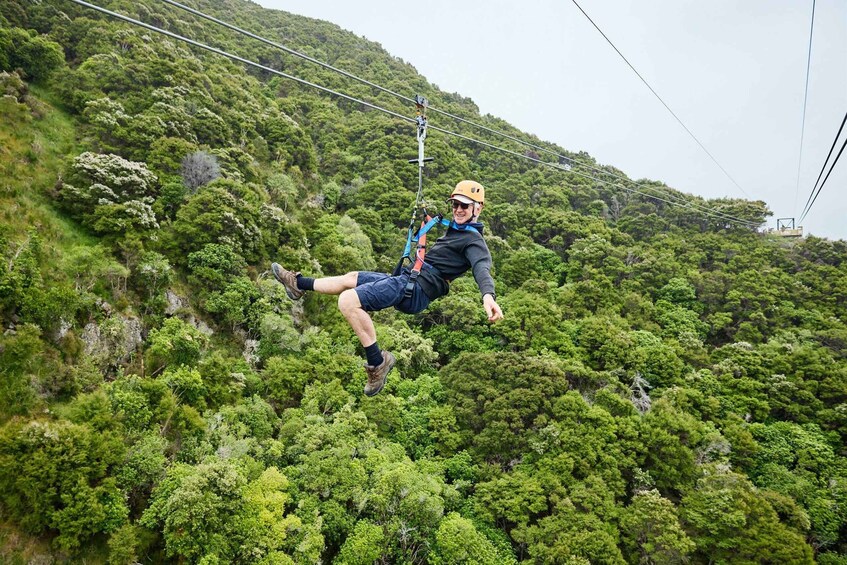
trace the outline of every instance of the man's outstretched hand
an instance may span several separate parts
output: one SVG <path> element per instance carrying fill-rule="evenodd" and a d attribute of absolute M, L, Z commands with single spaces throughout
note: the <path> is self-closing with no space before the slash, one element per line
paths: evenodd
<path fill-rule="evenodd" d="M 502 310 L 490 293 L 483 296 L 483 303 L 489 322 L 493 323 L 503 318 L 503 314 Z"/>

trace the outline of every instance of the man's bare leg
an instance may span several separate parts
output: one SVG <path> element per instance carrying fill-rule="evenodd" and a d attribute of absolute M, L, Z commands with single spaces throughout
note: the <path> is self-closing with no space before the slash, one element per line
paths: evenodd
<path fill-rule="evenodd" d="M 319 278 L 315 279 L 313 290 L 318 293 L 332 295 L 339 295 L 339 309 L 365 347 L 373 344 L 376 340 L 374 325 L 370 317 L 362 307 L 356 292 L 352 290 L 356 287 L 358 280 L 358 272 L 349 272 L 345 275 Z"/>
<path fill-rule="evenodd" d="M 368 360 L 366 368 L 368 375 L 368 380 L 364 388 L 364 393 L 368 396 L 372 396 L 380 392 L 385 385 L 388 373 L 392 370 L 396 361 L 395 357 L 389 351 L 380 351 L 376 341 L 375 329 L 369 314 L 363 309 L 357 293 L 354 289 L 348 289 L 341 293 L 338 300 L 340 311 L 356 334 L 365 349 Z"/>
<path fill-rule="evenodd" d="M 329 277 L 318 278 L 314 280 L 314 291 L 322 294 L 337 295 L 349 289 L 355 288 L 358 280 L 358 272 L 350 272 L 344 275 Z"/>
<path fill-rule="evenodd" d="M 338 295 L 339 309 L 364 347 L 367 360 L 366 367 L 368 379 L 363 392 L 368 396 L 372 396 L 380 392 L 385 385 L 388 373 L 393 369 L 397 359 L 390 352 L 380 350 L 376 340 L 376 332 L 370 316 L 363 308 L 355 289 L 358 282 L 358 272 L 350 272 L 345 275 L 315 279 L 298 276 L 293 272 L 287 270 L 277 263 L 273 263 L 271 267 L 276 279 L 285 286 L 286 292 L 292 300 L 299 300 L 308 289 L 324 294 Z"/>
<path fill-rule="evenodd" d="M 357 293 L 351 287 L 341 292 L 338 301 L 339 309 L 361 342 L 363 347 L 368 347 L 376 342 L 376 338 L 375 329 L 372 320 L 369 315 L 362 307 Z"/>
<path fill-rule="evenodd" d="M 318 293 L 332 295 L 340 295 L 338 301 L 339 309 L 365 347 L 369 346 L 376 341 L 375 330 L 371 318 L 362 307 L 357 294 L 354 290 L 358 281 L 358 272 L 349 272 L 345 275 L 319 278 L 315 279 L 313 285 L 313 290 Z"/>

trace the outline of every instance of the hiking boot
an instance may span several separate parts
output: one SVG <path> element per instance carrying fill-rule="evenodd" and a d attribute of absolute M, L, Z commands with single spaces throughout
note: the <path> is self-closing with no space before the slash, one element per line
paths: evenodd
<path fill-rule="evenodd" d="M 283 284 L 288 297 L 293 300 L 298 300 L 306 293 L 302 290 L 298 289 L 297 284 L 297 276 L 301 273 L 295 273 L 287 270 L 277 263 L 273 262 L 271 266 L 273 274 L 277 281 Z"/>
<path fill-rule="evenodd" d="M 382 390 L 386 383 L 388 374 L 393 368 L 396 362 L 395 357 L 390 352 L 382 350 L 383 362 L 378 366 L 364 365 L 368 376 L 368 381 L 364 388 L 364 393 L 368 396 L 374 396 Z"/>

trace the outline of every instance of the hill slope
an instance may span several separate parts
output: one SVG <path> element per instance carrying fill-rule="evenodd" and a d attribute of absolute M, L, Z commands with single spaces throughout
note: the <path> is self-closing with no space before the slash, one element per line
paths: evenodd
<path fill-rule="evenodd" d="M 281 79 L 247 71 L 228 60 L 107 18 L 72 3 L 10 1 L 0 7 L 2 183 L 0 226 L 0 500 L 6 561 L 25 560 L 49 546 L 58 561 L 304 562 L 561 563 L 716 562 L 844 563 L 847 559 L 847 358 L 847 244 L 814 238 L 789 243 L 650 197 L 607 182 L 614 169 L 558 171 L 447 136 L 430 134 L 424 192 L 436 206 L 458 179 L 475 177 L 487 187 L 486 234 L 505 320 L 488 325 L 472 278 L 455 280 L 449 294 L 417 317 L 386 310 L 375 315 L 380 344 L 399 358 L 384 392 L 365 398 L 361 349 L 330 297 L 311 295 L 293 304 L 266 273 L 272 259 L 314 275 L 392 268 L 417 189 L 414 130 L 407 122 Z M 458 95 L 439 92 L 407 64 L 333 25 L 230 0 L 192 5 L 401 93 L 426 95 L 435 106 L 515 135 L 525 135 Z M 261 44 L 252 43 L 163 3 L 117 1 L 104 6 L 411 116 L 403 102 Z M 769 214 L 763 203 L 734 200 L 707 203 L 755 224 Z M 499 146 L 502 140 L 460 123 L 449 128 Z M 590 158 L 544 143 L 554 152 L 596 166 Z M 675 198 L 702 205 L 696 197 L 673 192 Z"/>

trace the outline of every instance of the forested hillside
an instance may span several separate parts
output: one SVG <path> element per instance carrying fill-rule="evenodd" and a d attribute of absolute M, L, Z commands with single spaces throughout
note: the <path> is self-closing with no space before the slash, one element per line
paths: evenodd
<path fill-rule="evenodd" d="M 434 131 L 428 136 L 424 195 L 437 208 L 458 180 L 470 178 L 485 184 L 488 202 L 482 217 L 504 320 L 489 325 L 472 277 L 455 280 L 449 294 L 415 317 L 388 310 L 375 314 L 379 343 L 399 359 L 383 393 L 365 398 L 362 348 L 330 297 L 312 294 L 294 303 L 268 272 L 271 260 L 313 275 L 391 269 L 400 254 L 418 183 L 414 127 L 402 120 L 60 0 L 3 0 L 0 4 L 0 561 L 6 563 L 369 563 L 498 564 L 796 563 L 847 564 L 847 243 L 816 238 L 786 241 L 702 212 L 702 207 L 760 225 L 770 213 L 763 201 L 705 200 L 644 179 L 638 182 L 689 204 L 672 206 L 629 181 L 607 181 L 624 173 L 580 153 L 543 142 L 478 109 L 471 100 L 439 89 L 379 46 L 330 24 L 269 10 L 241 0 L 186 0 L 190 5 L 410 97 L 422 93 L 435 107 L 549 148 L 575 164 L 569 173 Z M 155 0 L 100 0 L 100 5 L 410 117 L 414 106 Z M 439 115 L 431 123 L 523 154 L 526 148 Z"/>

